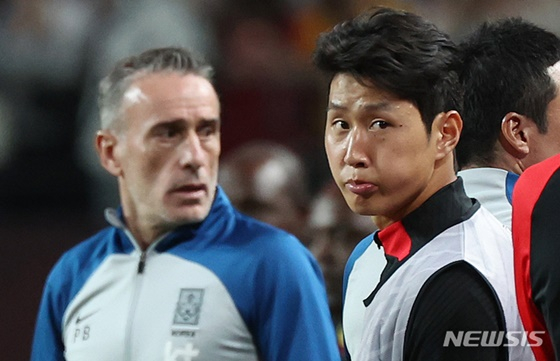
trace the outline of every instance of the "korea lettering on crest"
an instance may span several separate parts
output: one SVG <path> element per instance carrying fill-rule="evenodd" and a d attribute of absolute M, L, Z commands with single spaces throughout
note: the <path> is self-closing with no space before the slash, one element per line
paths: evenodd
<path fill-rule="evenodd" d="M 204 291 L 203 289 L 181 289 L 175 312 L 173 323 L 181 325 L 198 325 L 203 301 Z"/>

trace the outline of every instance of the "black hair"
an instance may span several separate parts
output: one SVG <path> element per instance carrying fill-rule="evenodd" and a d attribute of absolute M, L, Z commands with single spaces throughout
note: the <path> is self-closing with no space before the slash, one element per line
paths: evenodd
<path fill-rule="evenodd" d="M 459 60 L 457 48 L 448 35 L 442 32 L 433 24 L 418 15 L 409 12 L 387 8 L 379 7 L 337 25 L 330 31 L 320 35 L 314 54 L 314 62 L 317 67 L 332 76 L 341 73 L 349 73 L 364 85 L 371 84 L 404 100 L 408 100 L 415 104 L 429 133 L 434 119 L 438 113 L 451 110 L 461 111 L 462 94 L 458 79 Z"/>
<path fill-rule="evenodd" d="M 507 113 L 514 112 L 527 116 L 534 121 L 541 133 L 545 133 L 547 129 L 546 108 L 557 92 L 556 86 L 548 73 L 548 68 L 560 60 L 560 39 L 554 34 L 520 18 L 508 18 L 484 23 L 459 45 L 464 66 L 459 76 L 464 88 L 463 118 L 464 122 L 462 135 L 457 146 L 457 157 L 460 168 L 469 164 L 488 165 L 495 159 L 494 147 L 499 138 L 502 120 Z"/>

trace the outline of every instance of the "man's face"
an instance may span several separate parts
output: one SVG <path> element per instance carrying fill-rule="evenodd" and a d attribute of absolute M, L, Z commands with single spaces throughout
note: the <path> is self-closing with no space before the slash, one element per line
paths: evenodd
<path fill-rule="evenodd" d="M 208 214 L 215 195 L 217 183 L 218 161 L 220 150 L 220 107 L 218 97 L 211 83 L 203 77 L 176 73 L 157 73 L 143 76 L 133 82 L 125 94 L 123 106 L 124 112 L 122 129 L 118 134 L 114 153 L 119 169 L 117 174 L 126 220 L 141 226 L 167 231 L 179 225 L 202 221 Z"/>
<path fill-rule="evenodd" d="M 354 212 L 364 215 L 382 215 L 395 220 L 400 219 L 423 203 L 435 190 L 430 188 L 430 181 L 433 175 L 436 161 L 436 135 L 428 136 L 419 111 L 410 101 L 400 100 L 393 95 L 374 86 L 363 86 L 350 74 L 338 74 L 332 80 L 330 89 L 325 138 L 326 151 L 331 172 L 347 203 Z"/>
<path fill-rule="evenodd" d="M 557 88 L 557 96 L 547 105 L 546 117 L 548 125 L 547 132 L 543 134 L 535 132 L 535 136 L 529 145 L 530 151 L 525 162 L 525 166 L 528 167 L 545 159 L 560 153 L 560 62 L 558 62 L 547 70 L 555 83 Z"/>
<path fill-rule="evenodd" d="M 238 210 L 247 215 L 285 230 L 297 236 L 301 241 L 305 242 L 305 235 L 303 231 L 306 221 L 304 211 L 295 201 L 292 189 L 299 179 L 294 179 L 284 163 L 270 155 L 261 159 L 255 156 L 250 159 L 245 157 L 222 162 L 220 184 L 226 192 L 232 203 Z"/>

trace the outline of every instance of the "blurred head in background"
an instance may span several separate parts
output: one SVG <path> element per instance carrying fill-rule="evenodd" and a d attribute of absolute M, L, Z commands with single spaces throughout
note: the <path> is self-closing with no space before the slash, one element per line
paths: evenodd
<path fill-rule="evenodd" d="M 330 307 L 335 322 L 340 321 L 342 306 L 342 290 L 343 276 L 346 263 L 355 246 L 365 237 L 373 232 L 376 228 L 370 217 L 360 215 L 353 213 L 346 203 L 340 191 L 334 182 L 328 182 L 315 197 L 311 203 L 309 223 L 310 237 L 309 247 L 321 266 L 325 279 Z"/>
<path fill-rule="evenodd" d="M 285 230 L 297 236 L 302 242 L 307 243 L 307 237 L 305 233 L 308 213 L 308 201 L 309 197 L 307 172 L 303 161 L 297 153 L 278 143 L 267 141 L 253 141 L 240 146 L 224 157 L 220 165 L 219 182 L 235 207 L 242 212 L 255 218 Z"/>

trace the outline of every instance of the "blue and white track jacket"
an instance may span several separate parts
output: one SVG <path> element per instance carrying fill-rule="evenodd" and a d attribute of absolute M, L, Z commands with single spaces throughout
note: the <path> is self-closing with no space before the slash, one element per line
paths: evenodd
<path fill-rule="evenodd" d="M 116 213 L 106 217 L 112 225 L 65 253 L 52 270 L 46 283 L 37 321 L 31 360 L 36 361 L 66 360 L 99 361 L 132 360 L 136 361 L 153 360 L 213 361 L 224 360 L 261 360 L 272 361 L 339 360 L 335 334 L 328 308 L 322 275 L 316 262 L 304 246 L 292 235 L 243 215 L 233 208 L 223 191 L 218 187 L 216 199 L 206 220 L 195 226 L 184 226 L 166 235 L 142 252 Z"/>
<path fill-rule="evenodd" d="M 458 176 L 462 178 L 466 194 L 470 197 L 476 199 L 496 217 L 503 224 L 510 230 L 512 226 L 511 220 L 512 216 L 512 197 L 513 189 L 520 175 L 502 169 L 486 167 L 480 168 L 474 168 L 463 170 L 458 172 Z"/>

